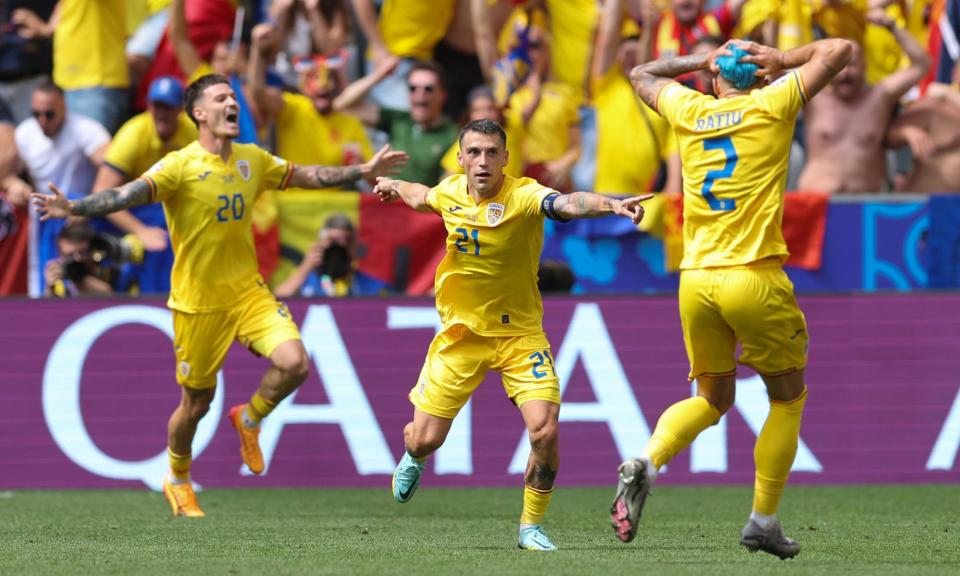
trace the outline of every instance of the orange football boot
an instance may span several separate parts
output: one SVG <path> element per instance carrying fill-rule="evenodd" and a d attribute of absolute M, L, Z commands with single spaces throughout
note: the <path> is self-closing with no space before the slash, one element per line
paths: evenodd
<path fill-rule="evenodd" d="M 172 484 L 168 478 L 165 478 L 163 484 L 163 492 L 171 506 L 174 516 L 193 517 L 203 517 L 206 515 L 199 506 L 191 483 L 187 482 L 182 484 Z"/>
<path fill-rule="evenodd" d="M 243 463 L 248 467 L 253 474 L 260 474 L 264 468 L 264 463 L 258 440 L 260 430 L 259 427 L 253 428 L 249 428 L 244 425 L 242 418 L 243 411 L 246 407 L 246 403 L 234 406 L 230 409 L 229 416 L 231 423 L 238 433 L 240 438 L 241 446 L 241 455 Z"/>

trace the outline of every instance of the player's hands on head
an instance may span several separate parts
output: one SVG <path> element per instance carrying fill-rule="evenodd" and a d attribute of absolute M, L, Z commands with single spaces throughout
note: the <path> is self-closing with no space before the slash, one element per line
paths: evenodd
<path fill-rule="evenodd" d="M 35 192 L 31 194 L 32 201 L 40 215 L 40 221 L 44 221 L 54 218 L 65 218 L 71 215 L 71 202 L 67 199 L 66 195 L 51 182 L 47 186 L 53 193 L 52 195 Z"/>
<path fill-rule="evenodd" d="M 719 67 L 716 62 L 717 59 L 722 56 L 730 56 L 731 54 L 729 50 L 730 40 L 719 47 L 713 50 L 707 54 L 707 59 L 706 64 L 709 71 L 715 74 L 719 74 Z"/>
<path fill-rule="evenodd" d="M 372 192 L 380 197 L 381 202 L 389 203 L 399 199 L 399 195 L 397 188 L 399 181 L 393 179 L 388 177 L 378 176 Z"/>
<path fill-rule="evenodd" d="M 406 164 L 408 160 L 407 152 L 392 150 L 390 145 L 386 144 L 367 162 L 362 165 L 362 171 L 364 176 L 368 178 L 377 178 L 383 176 L 397 175 Z"/>
<path fill-rule="evenodd" d="M 755 64 L 759 67 L 755 75 L 759 77 L 775 76 L 781 72 L 784 68 L 783 54 L 779 49 L 750 41 L 732 40 L 728 43 L 734 45 L 749 53 L 741 59 L 742 62 Z"/>
<path fill-rule="evenodd" d="M 619 200 L 618 204 L 615 208 L 615 214 L 630 218 L 635 225 L 640 223 L 644 217 L 645 211 L 641 203 L 654 197 L 652 193 Z"/>

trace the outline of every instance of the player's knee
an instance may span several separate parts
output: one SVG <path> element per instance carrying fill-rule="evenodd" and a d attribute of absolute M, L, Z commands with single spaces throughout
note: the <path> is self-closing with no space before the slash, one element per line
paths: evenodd
<path fill-rule="evenodd" d="M 212 397 L 200 396 L 199 396 L 188 399 L 186 403 L 187 413 L 192 422 L 196 422 L 202 419 L 209 411 Z"/>
<path fill-rule="evenodd" d="M 275 359 L 274 362 L 275 367 L 284 373 L 288 381 L 294 382 L 298 385 L 306 380 L 309 373 L 310 361 L 309 356 L 301 347 L 300 349 Z"/>

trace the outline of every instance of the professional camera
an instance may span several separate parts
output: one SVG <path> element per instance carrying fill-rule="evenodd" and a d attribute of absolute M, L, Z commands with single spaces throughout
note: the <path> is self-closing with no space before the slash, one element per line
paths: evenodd
<path fill-rule="evenodd" d="M 90 240 L 88 251 L 63 255 L 62 269 L 64 278 L 76 283 L 80 282 L 88 275 L 93 275 L 114 285 L 119 276 L 121 267 L 126 263 L 138 264 L 142 262 L 144 249 L 139 240 L 133 235 L 119 237 L 99 232 L 94 234 Z"/>
<path fill-rule="evenodd" d="M 348 248 L 338 243 L 332 243 L 324 249 L 322 263 L 320 266 L 320 273 L 334 280 L 345 278 L 352 272 L 352 260 Z"/>

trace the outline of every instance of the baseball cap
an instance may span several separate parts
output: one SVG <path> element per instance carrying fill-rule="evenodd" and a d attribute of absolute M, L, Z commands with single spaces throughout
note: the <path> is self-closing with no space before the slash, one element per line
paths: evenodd
<path fill-rule="evenodd" d="M 151 84 L 148 92 L 147 99 L 147 103 L 160 103 L 175 107 L 179 107 L 183 105 L 183 96 L 184 94 L 183 85 L 177 78 L 170 76 L 162 76 L 155 79 Z"/>

